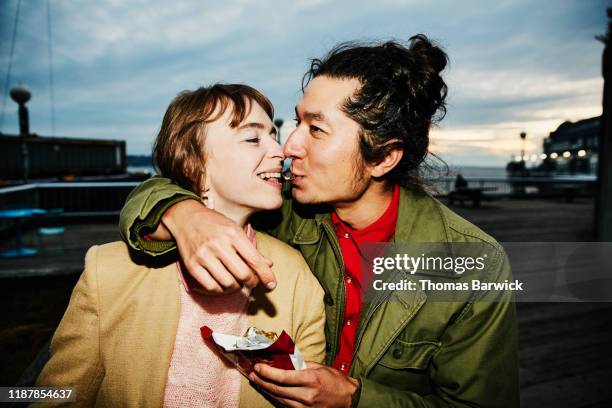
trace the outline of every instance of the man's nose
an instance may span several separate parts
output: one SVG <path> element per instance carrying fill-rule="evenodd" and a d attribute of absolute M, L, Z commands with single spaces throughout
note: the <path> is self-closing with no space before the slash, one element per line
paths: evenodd
<path fill-rule="evenodd" d="M 303 138 L 300 133 L 299 128 L 296 128 L 289 136 L 285 143 L 284 148 L 284 153 L 287 158 L 300 158 L 304 157 L 305 152 L 303 144 Z"/>

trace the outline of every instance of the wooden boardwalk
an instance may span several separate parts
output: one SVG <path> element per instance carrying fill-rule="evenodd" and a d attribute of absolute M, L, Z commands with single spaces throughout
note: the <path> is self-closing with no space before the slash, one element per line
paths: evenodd
<path fill-rule="evenodd" d="M 517 303 L 519 337 L 521 400 L 523 407 L 612 407 L 612 353 L 607 349 L 612 346 L 612 303 Z M 457 212 L 474 223 L 501 242 L 585 242 L 593 240 L 593 225 L 594 209 L 592 200 L 581 199 L 573 203 L 542 200 L 503 200 L 485 204 L 481 209 L 451 207 Z"/>
<path fill-rule="evenodd" d="M 610 388 L 612 384 L 612 353 L 606 349 L 612 345 L 612 303 L 518 303 L 521 398 L 523 407 L 612 407 Z M 86 249 L 92 245 L 118 239 L 116 220 L 88 223 L 66 224 L 65 249 L 63 253 L 49 251 L 48 256 L 9 261 L 0 259 L 0 311 L 3 317 L 0 327 L 0 364 L 3 368 L 0 375 L 0 385 L 13 385 L 38 350 L 52 333 L 60 319 L 69 299 L 70 292 L 81 270 Z M 458 213 L 476 224 L 501 242 L 571 242 L 592 240 L 593 205 L 591 201 L 582 199 L 573 203 L 539 200 L 502 200 L 483 204 L 483 208 L 451 207 Z M 32 236 L 26 236 L 32 245 L 37 245 Z M 5 242 L 0 246 L 5 247 L 11 244 Z"/>

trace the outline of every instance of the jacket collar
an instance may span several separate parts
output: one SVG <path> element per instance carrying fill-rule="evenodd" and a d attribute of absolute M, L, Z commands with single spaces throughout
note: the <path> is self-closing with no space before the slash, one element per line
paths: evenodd
<path fill-rule="evenodd" d="M 427 193 L 419 189 L 401 187 L 400 192 L 400 200 L 394 242 L 398 243 L 405 242 L 449 242 L 449 232 L 438 201 Z M 330 213 L 331 209 L 327 207 L 315 212 L 312 217 L 301 219 L 293 239 L 294 244 L 314 244 L 320 240 L 321 230 L 323 223 L 331 223 Z"/>
<path fill-rule="evenodd" d="M 417 188 L 400 188 L 400 202 L 394 242 L 398 243 L 407 242 L 449 242 L 449 237 L 448 227 L 446 224 L 439 202 L 429 194 Z"/>

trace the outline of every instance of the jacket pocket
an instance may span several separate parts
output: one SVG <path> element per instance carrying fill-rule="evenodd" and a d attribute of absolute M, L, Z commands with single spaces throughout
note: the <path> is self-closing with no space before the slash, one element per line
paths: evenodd
<path fill-rule="evenodd" d="M 378 363 L 379 364 L 392 369 L 412 369 L 423 370 L 427 368 L 431 359 L 440 348 L 441 343 L 431 341 L 407 342 L 400 340 L 396 340 L 389 348 Z"/>

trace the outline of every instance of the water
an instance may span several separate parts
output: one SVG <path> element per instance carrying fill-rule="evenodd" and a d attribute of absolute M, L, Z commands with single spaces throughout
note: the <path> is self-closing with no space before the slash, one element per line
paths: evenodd
<path fill-rule="evenodd" d="M 127 172 L 130 173 L 143 173 L 151 175 L 155 175 L 155 169 L 151 166 L 127 166 Z"/>
<path fill-rule="evenodd" d="M 460 173 L 464 178 L 469 179 L 478 179 L 497 178 L 501 178 L 505 179 L 507 176 L 505 167 L 491 167 L 469 166 L 451 166 L 451 176 L 453 177 Z"/>
<path fill-rule="evenodd" d="M 453 178 L 460 173 L 467 179 L 507 178 L 505 167 L 490 167 L 468 166 L 450 166 L 450 173 L 449 177 Z M 155 172 L 152 166 L 128 166 L 128 172 L 132 172 L 145 173 L 153 175 Z M 284 170 L 286 170 L 288 161 L 286 161 Z"/>

